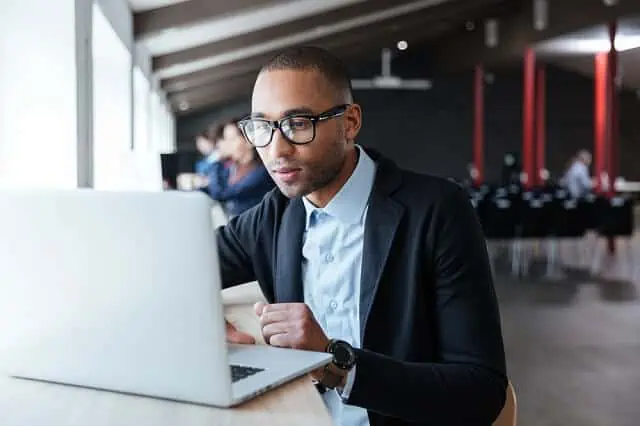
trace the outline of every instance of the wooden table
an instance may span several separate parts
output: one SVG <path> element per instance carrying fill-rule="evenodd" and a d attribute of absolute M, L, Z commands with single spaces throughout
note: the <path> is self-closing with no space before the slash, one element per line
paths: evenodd
<path fill-rule="evenodd" d="M 309 377 L 305 376 L 233 409 L 221 409 L 104 391 L 0 377 L 0 426 L 122 426 L 126 425 L 145 426 L 195 426 L 268 425 L 279 426 L 292 425 L 331 426 L 331 419 L 325 406 Z M 252 303 L 262 296 L 256 286 L 253 284 L 225 291 L 225 313 L 232 322 L 253 335 L 259 334 L 256 317 L 252 316 Z"/>

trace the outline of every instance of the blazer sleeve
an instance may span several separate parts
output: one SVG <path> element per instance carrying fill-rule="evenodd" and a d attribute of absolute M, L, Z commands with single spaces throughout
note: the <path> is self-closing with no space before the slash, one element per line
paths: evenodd
<path fill-rule="evenodd" d="M 226 226 L 219 227 L 216 231 L 216 237 L 222 284 L 222 288 L 226 288 L 252 281 L 257 280 L 252 259 L 255 251 L 256 240 L 261 226 L 264 207 L 264 202 L 242 214 L 231 219 Z"/>
<path fill-rule="evenodd" d="M 367 350 L 357 350 L 357 366 L 353 388 L 347 402 L 387 416 L 396 417 L 411 422 L 444 425 L 489 425 L 496 419 L 504 404 L 507 382 L 504 351 L 498 307 L 484 238 L 475 212 L 463 191 L 457 191 L 436 208 L 428 237 L 435 273 L 435 302 L 436 330 L 439 361 L 431 363 L 405 362 Z"/>

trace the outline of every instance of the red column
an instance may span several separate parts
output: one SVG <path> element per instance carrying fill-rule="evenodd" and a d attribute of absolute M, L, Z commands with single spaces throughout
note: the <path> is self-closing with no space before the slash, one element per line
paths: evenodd
<path fill-rule="evenodd" d="M 594 82 L 595 84 L 594 91 L 594 163 L 593 172 L 597 179 L 597 183 L 596 192 L 602 193 L 602 183 L 600 179 L 602 174 L 607 168 L 607 85 L 608 63 L 608 53 L 600 53 L 595 56 Z"/>
<path fill-rule="evenodd" d="M 534 148 L 535 94 L 535 52 L 530 47 L 525 51 L 524 62 L 524 82 L 523 105 L 523 138 L 522 155 L 523 171 L 527 177 L 523 183 L 525 188 L 531 188 L 535 182 L 535 155 Z"/>
<path fill-rule="evenodd" d="M 473 163 L 477 172 L 477 176 L 474 183 L 478 185 L 484 182 L 484 145 L 485 141 L 484 134 L 484 69 L 482 65 L 476 65 L 474 77 L 474 120 L 473 153 Z"/>
<path fill-rule="evenodd" d="M 535 102 L 536 110 L 535 125 L 536 147 L 536 175 L 535 184 L 540 185 L 543 183 L 541 175 L 542 171 L 545 167 L 546 141 L 546 71 L 544 65 L 540 64 L 537 68 L 536 77 L 536 98 Z"/>
<path fill-rule="evenodd" d="M 609 35 L 611 46 L 609 51 L 597 54 L 595 58 L 595 75 L 594 160 L 594 173 L 598 180 L 598 192 L 611 196 L 614 192 L 614 184 L 617 177 L 617 155 L 619 134 L 618 100 L 616 82 L 618 57 L 614 44 L 615 35 L 617 30 L 617 25 L 613 22 L 609 27 Z M 604 172 L 608 177 L 608 188 L 603 188 L 601 178 Z"/>

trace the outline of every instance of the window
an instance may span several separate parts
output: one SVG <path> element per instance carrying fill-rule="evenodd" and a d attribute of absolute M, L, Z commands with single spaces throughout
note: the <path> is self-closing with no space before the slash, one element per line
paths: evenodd
<path fill-rule="evenodd" d="M 137 151 L 150 151 L 150 85 L 148 80 L 142 71 L 139 67 L 135 67 L 133 72 L 134 94 L 134 149 Z"/>
<path fill-rule="evenodd" d="M 159 94 L 155 91 L 151 93 L 151 106 L 150 110 L 151 130 L 151 134 L 150 147 L 153 152 L 159 152 L 159 149 L 162 145 L 162 138 L 164 133 L 162 111 L 162 105 Z"/>
<path fill-rule="evenodd" d="M 93 18 L 93 99 L 94 106 L 93 125 L 94 185 L 95 189 L 108 189 L 113 187 L 120 179 L 122 164 L 122 158 L 130 151 L 133 131 L 132 114 L 132 54 L 118 36 L 98 5 L 94 3 Z"/>
<path fill-rule="evenodd" d="M 75 2 L 63 1 L 22 0 L 5 2 L 0 7 L 0 92 L 0 186 L 29 187 L 72 188 L 78 184 L 78 145 L 77 104 L 78 82 L 76 69 L 76 19 Z"/>

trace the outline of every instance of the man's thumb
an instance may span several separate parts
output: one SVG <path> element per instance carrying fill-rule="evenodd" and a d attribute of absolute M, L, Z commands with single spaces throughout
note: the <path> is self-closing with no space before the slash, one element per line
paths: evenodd
<path fill-rule="evenodd" d="M 243 332 L 237 330 L 230 322 L 226 321 L 226 338 L 228 343 L 243 344 L 255 344 L 255 339 L 251 336 Z"/>

